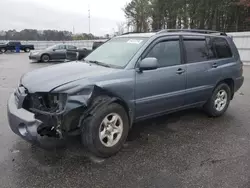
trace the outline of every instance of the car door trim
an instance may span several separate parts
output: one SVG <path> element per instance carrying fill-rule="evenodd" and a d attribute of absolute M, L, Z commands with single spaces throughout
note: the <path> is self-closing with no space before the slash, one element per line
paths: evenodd
<path fill-rule="evenodd" d="M 184 95 L 186 94 L 186 90 L 182 90 L 173 92 L 170 93 L 157 95 L 143 98 L 136 100 L 136 103 L 139 104 L 151 101 L 163 99 L 168 98 L 175 97 L 179 95 L 180 97 L 180 95 Z"/>

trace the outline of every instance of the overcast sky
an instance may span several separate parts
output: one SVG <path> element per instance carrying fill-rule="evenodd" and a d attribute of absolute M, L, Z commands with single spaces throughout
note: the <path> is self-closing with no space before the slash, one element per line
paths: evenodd
<path fill-rule="evenodd" d="M 125 21 L 124 13 L 123 13 L 122 9 L 129 0 L 0 0 L 0 12 L 3 17 L 0 22 L 0 30 L 4 30 L 13 29 L 19 30 L 27 28 L 34 29 L 49 29 L 66 30 L 73 31 L 73 26 L 76 33 L 84 32 L 88 33 L 88 5 L 90 8 L 91 12 L 91 33 L 98 35 L 103 35 L 112 32 L 117 26 L 117 24 Z"/>

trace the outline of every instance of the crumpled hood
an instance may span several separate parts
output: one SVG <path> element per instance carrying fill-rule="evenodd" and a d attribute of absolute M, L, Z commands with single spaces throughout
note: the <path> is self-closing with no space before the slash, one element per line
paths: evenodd
<path fill-rule="evenodd" d="M 89 64 L 82 62 L 68 62 L 70 63 L 65 63 L 57 65 L 49 66 L 45 68 L 41 68 L 25 74 L 21 79 L 20 84 L 27 88 L 30 93 L 39 92 L 48 92 L 58 87 L 71 82 L 82 79 L 87 79 L 91 77 L 99 76 L 109 74 L 113 71 L 116 69 L 114 69 L 100 66 L 91 64 Z"/>

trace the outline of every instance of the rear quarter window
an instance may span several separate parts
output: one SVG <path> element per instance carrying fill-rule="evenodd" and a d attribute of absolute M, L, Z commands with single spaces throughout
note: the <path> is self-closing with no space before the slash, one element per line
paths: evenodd
<path fill-rule="evenodd" d="M 213 49 L 215 53 L 217 58 L 219 59 L 226 58 L 231 58 L 233 55 L 230 47 L 226 39 L 222 38 L 213 38 Z"/>

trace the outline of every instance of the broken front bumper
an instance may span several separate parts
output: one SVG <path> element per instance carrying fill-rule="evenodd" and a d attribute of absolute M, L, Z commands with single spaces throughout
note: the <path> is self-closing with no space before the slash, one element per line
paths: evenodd
<path fill-rule="evenodd" d="M 49 141 L 43 138 L 45 137 L 41 137 L 37 132 L 37 128 L 44 123 L 37 119 L 35 119 L 34 114 L 28 111 L 23 108 L 18 108 L 14 94 L 11 94 L 11 95 L 8 101 L 7 109 L 9 125 L 13 132 L 25 140 L 33 144 L 38 145 L 44 148 L 49 148 L 57 146 L 55 145 L 56 143 L 52 141 L 48 142 Z"/>

